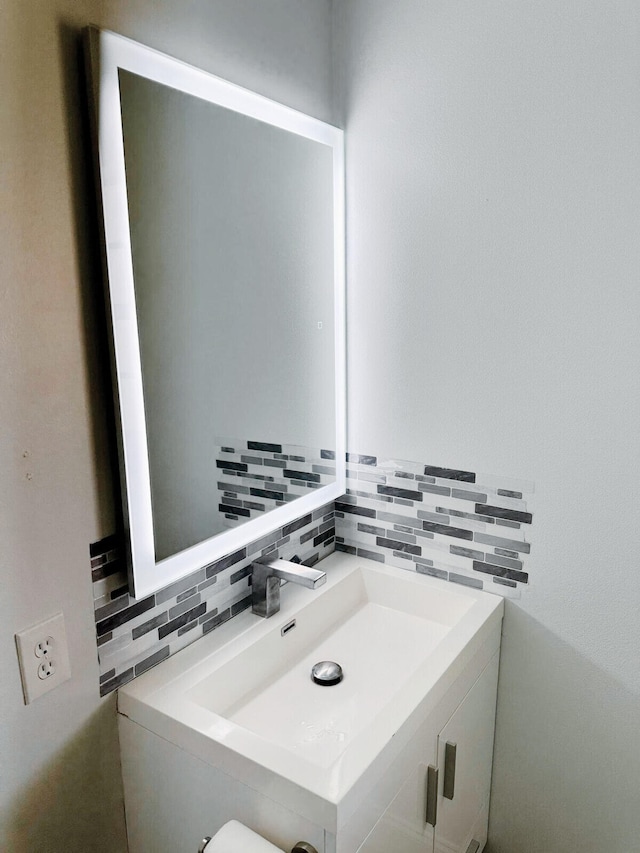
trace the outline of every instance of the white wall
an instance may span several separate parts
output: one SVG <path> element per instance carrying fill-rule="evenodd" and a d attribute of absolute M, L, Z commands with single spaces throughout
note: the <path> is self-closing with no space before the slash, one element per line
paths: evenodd
<path fill-rule="evenodd" d="M 114 531 L 116 515 L 109 455 L 109 383 L 105 375 L 96 230 L 78 39 L 81 28 L 91 23 L 111 28 L 325 120 L 333 118 L 330 59 L 330 0 L 191 0 L 179 3 L 162 0 L 8 0 L 0 5 L 0 78 L 4 83 L 0 107 L 0 179 L 3 201 L 0 207 L 0 410 L 2 414 L 0 437 L 0 672 L 0 849 L 9 853 L 74 853 L 87 850 L 120 853 L 126 848 L 113 697 L 100 701 L 89 566 L 89 543 Z M 61 609 L 65 613 L 73 679 L 26 708 L 23 704 L 13 634 Z"/>
<path fill-rule="evenodd" d="M 530 588 L 519 602 L 507 602 L 500 687 L 490 837 L 490 853 L 628 853 L 638 847 L 638 769 L 640 765 L 640 593 L 638 552 L 640 457 L 640 239 L 640 6 L 630 0 L 484 0 L 336 0 L 334 25 L 347 139 L 348 211 L 349 449 L 535 480 L 536 492 Z"/>

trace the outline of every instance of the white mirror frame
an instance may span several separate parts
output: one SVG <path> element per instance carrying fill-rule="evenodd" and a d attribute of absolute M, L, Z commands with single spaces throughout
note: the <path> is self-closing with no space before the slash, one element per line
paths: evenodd
<path fill-rule="evenodd" d="M 129 581 L 132 594 L 139 599 L 229 554 L 340 496 L 345 490 L 346 474 L 345 253 L 344 170 L 343 131 L 114 33 L 90 27 L 87 31 L 87 51 L 90 94 L 103 227 L 103 246 L 107 283 L 107 312 L 110 323 L 114 391 L 116 406 L 125 523 L 129 547 Z M 156 563 L 155 554 L 149 466 L 127 200 L 118 70 L 125 70 L 328 146 L 333 150 L 334 212 L 334 245 L 336 481 L 234 528 L 217 535 Z"/>

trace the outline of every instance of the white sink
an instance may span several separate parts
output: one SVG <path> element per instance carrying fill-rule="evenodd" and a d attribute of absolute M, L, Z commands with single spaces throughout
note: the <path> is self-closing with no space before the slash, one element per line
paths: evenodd
<path fill-rule="evenodd" d="M 201 681 L 187 693 L 188 698 L 220 716 L 325 768 L 331 765 L 360 732 L 364 730 L 424 662 L 474 602 L 468 598 L 433 589 L 428 584 L 402 583 L 404 576 L 361 567 L 344 577 L 328 595 L 311 596 L 305 612 L 300 614 L 285 639 L 280 634 L 280 620 L 267 635 Z M 316 685 L 311 678 L 312 665 L 323 660 L 337 661 L 346 675 L 341 683 L 330 687 Z M 282 595 L 287 599 L 291 585 Z"/>
<path fill-rule="evenodd" d="M 280 613 L 266 620 L 247 611 L 120 690 L 118 711 L 174 744 L 280 802 L 284 802 L 324 827 L 338 823 L 337 811 L 357 790 L 359 783 L 384 752 L 386 764 L 409 741 L 415 721 L 439 701 L 502 616 L 502 598 L 343 554 L 334 554 L 318 565 L 327 573 L 327 584 L 314 592 L 289 583 L 282 591 Z M 311 681 L 311 666 L 320 660 L 334 660 L 343 667 L 344 679 L 334 686 L 320 686 Z M 295 618 L 297 624 L 283 635 L 281 631 Z"/>

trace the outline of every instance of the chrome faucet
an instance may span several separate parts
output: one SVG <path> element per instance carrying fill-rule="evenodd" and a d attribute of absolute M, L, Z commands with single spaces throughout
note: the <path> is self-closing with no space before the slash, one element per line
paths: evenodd
<path fill-rule="evenodd" d="M 262 617 L 267 618 L 280 611 L 280 584 L 282 579 L 314 589 L 326 583 L 326 573 L 300 564 L 282 559 L 268 559 L 252 563 L 252 611 Z"/>

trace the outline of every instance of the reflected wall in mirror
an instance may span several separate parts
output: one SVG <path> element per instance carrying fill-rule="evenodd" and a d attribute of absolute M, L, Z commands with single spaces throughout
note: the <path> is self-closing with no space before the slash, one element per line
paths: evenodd
<path fill-rule="evenodd" d="M 145 595 L 340 495 L 344 490 L 345 426 L 343 132 L 112 33 L 91 29 L 88 37 L 114 358 L 114 384 L 120 416 L 120 453 L 134 595 Z"/>

